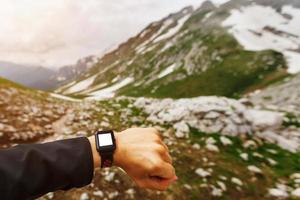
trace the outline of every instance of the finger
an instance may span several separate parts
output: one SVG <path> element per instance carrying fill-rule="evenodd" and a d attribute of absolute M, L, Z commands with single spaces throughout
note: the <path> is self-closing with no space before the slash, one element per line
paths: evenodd
<path fill-rule="evenodd" d="M 172 159 L 169 153 L 165 147 L 164 145 L 160 144 L 157 146 L 157 151 L 156 151 L 159 155 L 162 160 L 168 163 L 172 164 Z"/>
<path fill-rule="evenodd" d="M 167 189 L 175 180 L 177 180 L 176 178 L 168 179 L 163 179 L 156 177 L 149 177 L 149 178 L 146 182 L 145 184 L 147 188 L 155 190 L 158 190 L 163 191 Z"/>
<path fill-rule="evenodd" d="M 162 143 L 162 144 L 169 153 L 169 149 L 167 145 L 163 142 Z"/>
<path fill-rule="evenodd" d="M 150 174 L 151 177 L 159 177 L 163 179 L 171 179 L 175 176 L 176 176 L 174 167 L 169 163 L 165 162 L 164 161 L 161 165 L 156 168 L 156 170 L 151 173 Z"/>
<path fill-rule="evenodd" d="M 167 152 L 166 152 L 161 155 L 163 160 L 168 163 L 171 164 L 173 163 L 172 159 L 169 153 Z"/>

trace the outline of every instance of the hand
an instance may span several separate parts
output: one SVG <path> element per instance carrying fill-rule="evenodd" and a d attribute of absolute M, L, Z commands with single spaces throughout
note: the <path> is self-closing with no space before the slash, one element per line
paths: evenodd
<path fill-rule="evenodd" d="M 131 128 L 119 133 L 115 133 L 117 147 L 116 151 L 114 155 L 114 159 L 115 165 L 120 167 L 137 183 L 139 187 L 153 189 L 162 191 L 167 189 L 168 186 L 177 179 L 174 168 L 172 165 L 172 160 L 170 156 L 168 151 L 168 147 L 163 143 L 160 137 L 157 129 L 153 128 Z"/>

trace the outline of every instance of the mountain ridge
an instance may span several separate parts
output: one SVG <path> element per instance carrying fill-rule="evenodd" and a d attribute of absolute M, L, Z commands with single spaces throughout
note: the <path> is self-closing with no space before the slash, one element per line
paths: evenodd
<path fill-rule="evenodd" d="M 95 94 L 104 94 L 99 91 L 104 88 L 104 93 L 114 88 L 114 84 L 122 83 L 122 80 L 133 80 L 122 87 L 117 89 L 112 92 L 121 95 L 163 97 L 187 97 L 203 95 L 239 96 L 253 88 L 263 87 L 276 80 L 287 76 L 287 65 L 282 54 L 271 50 L 257 51 L 246 51 L 227 30 L 227 28 L 222 26 L 222 22 L 230 15 L 230 10 L 246 5 L 250 5 L 250 2 L 230 1 L 217 7 L 209 1 L 205 1 L 200 8 L 195 9 L 188 7 L 159 21 L 152 23 L 134 37 L 119 45 L 119 47 L 101 58 L 85 75 L 66 87 L 59 88 L 56 92 L 73 95 L 98 99 Z M 82 86 L 88 78 L 90 80 L 85 89 L 75 90 L 78 85 Z M 205 87 L 205 84 L 208 80 L 216 86 Z M 250 72 L 243 73 L 242 66 Z M 69 91 L 76 91 L 75 94 Z M 223 73 L 223 77 L 218 76 Z"/>

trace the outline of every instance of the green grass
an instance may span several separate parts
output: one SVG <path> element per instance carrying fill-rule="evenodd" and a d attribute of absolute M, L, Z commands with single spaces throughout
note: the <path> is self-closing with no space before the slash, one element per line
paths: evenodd
<path fill-rule="evenodd" d="M 238 137 L 233 137 L 227 136 L 233 143 L 233 145 L 226 147 L 222 148 L 222 154 L 229 160 L 234 161 L 240 164 L 250 164 L 258 166 L 264 166 L 269 164 L 266 159 L 266 158 L 270 158 L 277 161 L 277 165 L 270 167 L 273 172 L 275 176 L 288 176 L 293 173 L 300 171 L 300 155 L 297 153 L 293 153 L 288 151 L 281 148 L 275 144 L 264 142 L 256 148 L 252 149 L 251 148 L 245 149 L 243 146 L 243 140 Z M 195 142 L 199 142 L 203 147 L 203 138 L 213 137 L 217 142 L 218 146 L 222 146 L 220 139 L 220 134 L 216 133 L 217 134 L 210 134 L 202 133 L 196 130 L 192 130 L 191 135 L 191 139 Z M 246 162 L 239 156 L 241 152 L 249 154 L 249 160 L 250 161 Z M 254 152 L 260 153 L 264 158 L 260 159 L 253 156 Z M 273 154 L 268 150 L 274 150 L 278 153 Z M 253 140 L 252 136 L 247 136 L 246 139 Z"/>
<path fill-rule="evenodd" d="M 186 152 L 182 149 L 174 155 L 181 161 L 176 163 L 176 169 L 180 179 L 177 190 L 182 187 L 187 183 L 193 186 L 196 186 L 188 195 L 187 199 L 214 199 L 210 194 L 210 190 L 206 188 L 200 188 L 199 185 L 205 183 L 216 185 L 216 181 L 220 181 L 220 175 L 228 178 L 228 180 L 223 181 L 226 185 L 228 190 L 221 199 L 242 199 L 251 197 L 251 199 L 273 199 L 266 196 L 268 189 L 273 187 L 280 180 L 288 181 L 289 176 L 292 174 L 300 171 L 300 155 L 298 154 L 289 152 L 281 148 L 274 144 L 263 142 L 255 148 L 249 148 L 247 149 L 243 147 L 243 142 L 248 139 L 258 140 L 247 135 L 244 139 L 237 137 L 232 137 L 227 136 L 234 144 L 224 147 L 220 141 L 220 134 L 216 133 L 209 134 L 200 132 L 192 128 L 190 135 L 191 144 L 198 143 L 202 148 L 193 152 Z M 193 166 L 200 167 L 206 170 L 210 168 L 213 170 L 212 177 L 210 177 L 205 181 L 195 174 L 194 170 L 180 167 L 183 163 L 189 163 L 189 166 Z M 219 147 L 220 151 L 219 153 L 212 153 L 205 150 L 205 140 L 210 137 L 214 138 L 218 142 L 215 144 Z M 247 168 L 250 164 L 258 167 L 263 171 L 263 175 L 253 175 Z M 230 180 L 231 177 L 237 177 L 243 182 L 243 186 L 238 190 L 235 185 Z M 205 156 L 208 160 L 216 165 L 208 167 L 201 159 Z M 250 156 L 248 161 L 243 160 L 240 156 L 241 153 L 246 153 Z M 273 166 L 268 162 L 268 158 L 272 159 L 278 163 Z M 261 154 L 263 158 L 258 158 L 252 155 L 255 152 Z M 275 154 L 270 152 L 271 149 Z"/>
<path fill-rule="evenodd" d="M 300 118 L 295 115 L 296 114 L 290 113 L 286 113 L 285 118 L 283 124 L 284 127 L 288 127 L 292 126 L 300 128 Z"/>
<path fill-rule="evenodd" d="M 130 85 L 120 90 L 119 94 L 133 96 L 143 96 L 161 98 L 170 97 L 174 98 L 193 97 L 203 95 L 212 95 L 232 97 L 238 97 L 245 93 L 255 89 L 262 88 L 281 80 L 288 75 L 284 68 L 286 64 L 282 54 L 271 50 L 258 52 L 246 51 L 241 47 L 233 37 L 222 30 L 218 30 L 214 32 L 196 31 L 190 32 L 179 41 L 177 45 L 170 48 L 165 52 L 157 56 L 156 60 L 166 60 L 180 54 L 187 54 L 192 49 L 193 45 L 199 43 L 207 48 L 205 51 L 191 59 L 197 69 L 201 69 L 204 62 L 209 68 L 203 72 L 196 72 L 189 76 L 185 72 L 182 68 L 163 78 L 155 81 L 148 85 L 144 85 L 137 87 Z M 186 74 L 186 78 L 179 80 L 172 80 L 171 78 L 179 74 Z M 143 79 L 153 70 L 149 67 L 143 71 Z M 216 53 L 220 59 L 215 60 L 210 57 Z M 159 67 L 167 67 L 171 63 L 164 63 Z M 151 91 L 156 87 L 158 88 L 155 92 Z M 141 63 L 146 63 L 145 58 L 143 59 Z M 150 52 L 149 57 L 154 56 Z M 183 61 L 182 66 L 186 65 Z"/>
<path fill-rule="evenodd" d="M 8 80 L 0 77 L 0 86 L 7 86 L 16 88 L 29 90 L 29 89 L 21 85 Z"/>

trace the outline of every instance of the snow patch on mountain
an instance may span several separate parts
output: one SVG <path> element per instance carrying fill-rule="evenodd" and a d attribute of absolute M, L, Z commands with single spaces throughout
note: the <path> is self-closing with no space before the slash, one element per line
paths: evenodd
<path fill-rule="evenodd" d="M 70 94 L 82 91 L 82 90 L 86 89 L 93 84 L 94 81 L 97 76 L 98 75 L 95 75 L 93 76 L 78 83 L 77 83 L 71 87 L 64 93 L 69 94 Z"/>
<path fill-rule="evenodd" d="M 58 99 L 69 101 L 76 102 L 80 102 L 81 100 L 76 99 L 66 96 L 54 93 L 50 93 L 50 97 L 51 96 Z"/>
<path fill-rule="evenodd" d="M 158 37 L 153 41 L 154 43 L 159 42 L 166 39 L 171 37 L 177 33 L 182 27 L 186 21 L 190 18 L 191 14 L 189 14 L 183 17 L 179 20 L 178 21 L 176 26 L 170 29 L 164 34 L 163 34 Z"/>
<path fill-rule="evenodd" d="M 275 8 L 257 5 L 253 5 L 245 7 L 238 10 L 236 9 L 231 11 L 231 15 L 221 24 L 225 27 L 230 27 L 229 30 L 246 50 L 260 51 L 261 50 L 272 49 L 283 53 L 288 61 L 290 73 L 295 73 L 300 71 L 300 53 L 298 53 L 300 45 L 300 9 L 289 6 L 284 6 L 282 9 L 282 13 L 278 13 Z M 283 14 L 289 15 L 290 17 L 283 16 Z"/>
<path fill-rule="evenodd" d="M 176 67 L 176 63 L 175 63 L 171 65 L 161 72 L 158 76 L 158 78 L 161 78 L 166 76 L 174 71 Z"/>
<path fill-rule="evenodd" d="M 94 92 L 89 95 L 91 96 L 85 99 L 92 100 L 100 100 L 109 98 L 113 98 L 115 96 L 115 92 L 119 89 L 129 84 L 135 80 L 131 77 L 128 77 L 117 83 L 111 86 Z"/>

